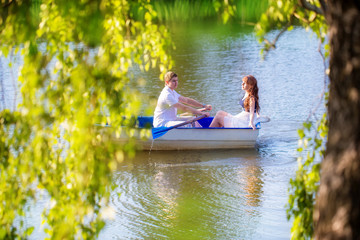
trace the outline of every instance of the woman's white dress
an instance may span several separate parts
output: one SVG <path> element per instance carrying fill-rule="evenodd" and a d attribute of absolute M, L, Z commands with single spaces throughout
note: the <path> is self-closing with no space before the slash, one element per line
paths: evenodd
<path fill-rule="evenodd" d="M 242 111 L 242 112 L 234 116 L 230 114 L 224 117 L 224 127 L 227 128 L 247 128 L 249 127 L 250 119 L 250 112 L 244 111 Z M 256 117 L 257 119 L 257 115 L 255 112 L 254 114 L 254 124 L 258 123 L 257 122 Z"/>
<path fill-rule="evenodd" d="M 245 110 L 234 116 L 228 113 L 228 115 L 224 117 L 224 127 L 227 128 L 246 128 L 250 127 L 250 112 L 246 112 Z M 243 99 L 241 99 L 239 103 L 243 108 L 244 110 L 244 103 L 247 96 L 246 94 Z M 254 124 L 258 123 L 257 122 L 257 114 L 255 109 L 254 116 Z"/>

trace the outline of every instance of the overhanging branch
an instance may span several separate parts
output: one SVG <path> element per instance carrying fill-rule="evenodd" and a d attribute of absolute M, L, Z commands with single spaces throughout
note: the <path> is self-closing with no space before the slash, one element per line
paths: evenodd
<path fill-rule="evenodd" d="M 10 5 L 14 3 L 14 1 L 12 0 L 8 1 L 9 2 L 6 1 L 5 3 L 2 7 L 2 8 L 6 8 L 10 6 Z"/>
<path fill-rule="evenodd" d="M 276 35 L 275 39 L 271 42 L 267 39 L 265 37 L 264 41 L 266 44 L 266 51 L 270 50 L 272 48 L 276 48 L 276 44 L 281 35 L 286 32 L 289 27 L 291 26 L 291 22 L 290 22 L 284 26 L 280 32 Z"/>
<path fill-rule="evenodd" d="M 307 24 L 308 24 L 312 23 L 316 18 L 317 16 L 316 12 L 315 15 L 314 15 L 309 19 L 305 19 L 307 18 L 302 17 L 298 14 L 295 12 L 293 13 L 294 17 L 298 18 L 298 19 Z"/>
<path fill-rule="evenodd" d="M 283 27 L 280 31 L 276 36 L 274 40 L 271 42 L 267 39 L 266 38 L 264 39 L 265 45 L 265 49 L 264 49 L 267 53 L 270 49 L 274 48 L 274 49 L 276 48 L 276 44 L 281 35 L 283 35 L 292 24 L 293 20 L 294 16 L 295 17 L 294 13 L 296 13 L 296 11 L 297 7 L 295 6 L 290 16 L 289 22 L 284 26 Z"/>
<path fill-rule="evenodd" d="M 323 11 L 324 12 L 326 13 L 327 9 L 327 5 L 325 0 L 319 0 Z"/>
<path fill-rule="evenodd" d="M 323 11 L 322 9 L 317 7 L 317 6 L 311 4 L 306 0 L 298 0 L 299 5 L 302 7 L 303 7 L 308 10 L 316 12 L 318 14 L 324 15 Z"/>

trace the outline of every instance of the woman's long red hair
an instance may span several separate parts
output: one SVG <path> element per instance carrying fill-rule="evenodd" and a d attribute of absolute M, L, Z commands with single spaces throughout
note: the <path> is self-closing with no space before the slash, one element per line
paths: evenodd
<path fill-rule="evenodd" d="M 244 107 L 246 111 L 250 111 L 250 99 L 253 97 L 255 100 L 255 106 L 256 112 L 260 112 L 259 98 L 258 94 L 258 90 L 257 81 L 255 77 L 251 75 L 248 75 L 243 78 L 243 81 L 250 86 L 248 91 L 249 95 L 245 100 L 244 103 Z"/>

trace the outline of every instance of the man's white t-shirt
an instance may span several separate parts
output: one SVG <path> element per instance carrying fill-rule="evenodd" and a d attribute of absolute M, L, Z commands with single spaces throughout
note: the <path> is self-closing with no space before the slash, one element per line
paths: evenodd
<path fill-rule="evenodd" d="M 179 102 L 179 97 L 182 96 L 175 91 L 176 90 L 172 90 L 167 86 L 165 86 L 162 91 L 158 99 L 157 105 L 154 114 L 153 126 L 158 127 L 165 126 L 166 122 L 173 121 L 177 120 L 177 108 L 173 107 L 173 105 Z"/>

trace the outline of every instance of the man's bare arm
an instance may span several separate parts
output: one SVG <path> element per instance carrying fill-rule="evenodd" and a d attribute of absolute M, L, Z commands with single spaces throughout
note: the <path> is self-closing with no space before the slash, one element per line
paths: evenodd
<path fill-rule="evenodd" d="M 173 105 L 173 106 L 179 109 L 180 109 L 185 112 L 190 112 L 195 115 L 201 115 L 205 114 L 208 118 L 209 114 L 210 116 L 209 112 L 203 112 L 190 106 L 183 104 L 179 102 Z"/>
<path fill-rule="evenodd" d="M 195 107 L 201 108 L 205 108 L 205 110 L 211 110 L 212 108 L 212 106 L 210 105 L 206 105 L 199 102 L 193 99 L 187 97 L 181 96 L 180 95 L 179 100 L 181 103 Z"/>

